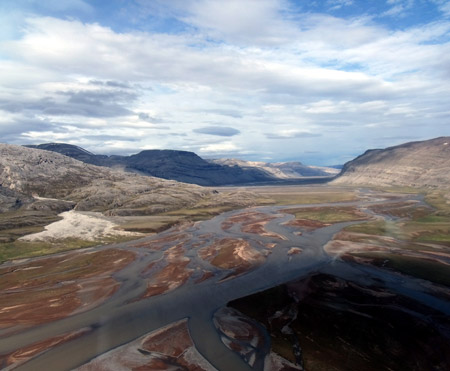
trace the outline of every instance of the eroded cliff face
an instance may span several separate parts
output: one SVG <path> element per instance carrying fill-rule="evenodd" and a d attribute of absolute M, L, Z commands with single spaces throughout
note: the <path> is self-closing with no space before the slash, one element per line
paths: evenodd
<path fill-rule="evenodd" d="M 340 176 L 331 183 L 335 184 L 363 185 L 374 186 L 397 186 L 443 188 L 450 188 L 450 137 L 441 137 L 431 140 L 408 143 L 384 149 L 370 150 L 353 160 L 345 164 Z"/>

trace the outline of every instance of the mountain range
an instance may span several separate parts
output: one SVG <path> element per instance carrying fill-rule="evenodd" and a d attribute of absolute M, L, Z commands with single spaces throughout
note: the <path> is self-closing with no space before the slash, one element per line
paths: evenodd
<path fill-rule="evenodd" d="M 205 186 L 236 185 L 278 181 L 288 179 L 296 179 L 308 176 L 332 176 L 336 174 L 335 170 L 324 171 L 320 169 L 306 166 L 298 162 L 270 164 L 259 162 L 249 162 L 238 160 L 215 160 L 207 161 L 192 152 L 172 150 L 145 150 L 130 156 L 110 156 L 94 154 L 80 147 L 63 143 L 48 143 L 37 145 L 31 145 L 27 147 L 60 153 L 86 163 L 95 165 L 122 169 L 126 171 L 177 181 Z"/>
<path fill-rule="evenodd" d="M 79 212 L 97 212 L 121 225 L 131 223 L 127 228 L 134 231 L 153 231 L 166 228 L 175 223 L 203 218 L 216 214 L 222 210 L 244 207 L 255 204 L 256 195 L 240 190 L 231 189 L 224 192 L 192 184 L 188 184 L 101 166 L 92 165 L 55 152 L 16 145 L 0 144 L 0 243 L 9 243 L 24 235 L 40 231 L 45 226 L 60 219 L 60 213 L 71 210 Z M 77 154 L 88 158 L 93 155 L 79 148 L 69 147 Z"/>
<path fill-rule="evenodd" d="M 274 179 L 289 180 L 289 176 L 300 176 L 311 175 L 309 168 L 300 163 L 278 164 L 252 163 L 236 160 L 221 160 L 211 164 L 191 152 L 169 151 L 144 151 L 132 156 L 111 156 L 95 155 L 79 147 L 62 144 L 39 145 L 47 150 L 0 143 L 0 231 L 7 231 L 6 235 L 15 237 L 29 227 L 45 225 L 58 219 L 57 215 L 65 210 L 95 211 L 107 216 L 122 217 L 152 215 L 159 215 L 176 210 L 188 209 L 202 210 L 206 208 L 243 207 L 255 204 L 255 195 L 231 188 L 227 192 L 148 175 L 152 173 L 162 176 L 212 184 L 235 180 L 234 175 L 243 182 L 270 179 L 273 185 Z M 340 175 L 328 184 L 333 185 L 380 187 L 392 186 L 445 189 L 445 199 L 450 199 L 450 137 L 439 137 L 431 140 L 407 143 L 389 148 L 369 150 L 345 164 Z M 54 149 L 66 154 L 56 153 Z"/>
<path fill-rule="evenodd" d="M 144 215 L 194 204 L 204 197 L 212 194 L 212 190 L 194 185 L 184 184 L 159 178 L 128 173 L 100 166 L 91 165 L 57 153 L 14 145 L 0 144 L 0 192 L 6 203 L 13 207 L 12 202 L 22 203 L 28 200 L 60 200 L 65 203 L 70 202 L 79 210 L 98 211 L 110 214 L 125 215 L 132 213 Z"/>

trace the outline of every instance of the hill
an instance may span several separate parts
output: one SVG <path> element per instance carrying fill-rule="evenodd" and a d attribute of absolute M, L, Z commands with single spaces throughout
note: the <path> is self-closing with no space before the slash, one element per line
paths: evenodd
<path fill-rule="evenodd" d="M 89 152 L 79 147 L 63 143 L 48 143 L 28 147 L 56 152 L 90 164 L 115 168 L 121 168 L 128 171 L 156 177 L 205 186 L 212 186 L 229 185 L 269 181 L 274 180 L 270 174 L 255 168 L 242 168 L 238 166 L 224 166 L 206 161 L 192 152 L 172 150 L 145 150 L 139 153 L 129 156 L 115 156 L 97 155 Z"/>
<path fill-rule="evenodd" d="M 162 229 L 181 221 L 202 219 L 231 208 L 248 206 L 255 201 L 252 194 L 237 191 L 221 192 L 195 185 L 135 174 L 88 164 L 58 153 L 15 145 L 0 144 L 0 242 L 11 242 L 22 236 L 39 231 L 45 226 L 58 220 L 61 212 L 73 210 L 79 213 L 97 212 L 96 216 L 113 222 L 133 231 L 150 232 Z"/>
<path fill-rule="evenodd" d="M 75 203 L 77 209 L 99 211 L 120 214 L 131 208 L 141 214 L 152 213 L 159 210 L 168 210 L 194 203 L 213 191 L 194 185 L 187 185 L 173 181 L 127 173 L 85 163 L 57 153 L 14 145 L 0 144 L 0 183 L 2 187 L 27 197 L 69 200 Z"/>
<path fill-rule="evenodd" d="M 369 150 L 353 160 L 345 164 L 339 177 L 333 181 L 333 184 L 342 184 L 376 186 L 400 186 L 415 187 L 448 188 L 450 184 L 450 137 L 440 137 L 431 140 L 412 142 L 384 149 L 377 149 Z"/>

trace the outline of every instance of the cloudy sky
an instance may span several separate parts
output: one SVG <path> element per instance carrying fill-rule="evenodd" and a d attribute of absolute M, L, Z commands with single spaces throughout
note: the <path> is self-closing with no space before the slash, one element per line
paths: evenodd
<path fill-rule="evenodd" d="M 378 148 L 450 134 L 450 2 L 442 0 L 109 0 L 0 0 L 0 142 L 21 144 L 53 142 L 66 142 L 81 146 L 96 153 L 111 154 L 131 154 L 143 149 L 164 148 L 193 151 L 205 158 L 232 157 L 252 160 L 277 161 L 299 160 L 308 164 L 325 165 L 341 164 L 369 148 Z"/>

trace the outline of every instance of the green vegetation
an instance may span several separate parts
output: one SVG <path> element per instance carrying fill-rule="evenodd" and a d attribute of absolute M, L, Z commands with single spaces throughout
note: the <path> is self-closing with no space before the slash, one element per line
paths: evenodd
<path fill-rule="evenodd" d="M 371 235 L 384 236 L 388 236 L 392 237 L 399 238 L 403 236 L 399 227 L 395 222 L 382 220 L 378 220 L 374 221 L 371 221 L 364 223 L 349 226 L 344 229 L 345 231 L 364 234 Z"/>
<path fill-rule="evenodd" d="M 305 219 L 323 222 L 324 223 L 335 223 L 358 220 L 363 220 L 367 218 L 364 214 L 357 209 L 353 207 L 315 207 L 311 208 L 299 208 L 284 210 L 288 213 L 295 215 L 296 219 Z"/>
<path fill-rule="evenodd" d="M 450 216 L 450 191 L 445 193 L 444 193 L 440 191 L 436 191 L 432 192 L 429 192 L 425 197 L 425 201 L 432 206 L 437 209 L 437 210 L 436 214 L 439 215 Z"/>
<path fill-rule="evenodd" d="M 43 230 L 45 226 L 61 219 L 55 213 L 42 211 L 28 210 L 17 210 L 10 212 L 0 213 L 0 243 L 6 243 L 15 241 L 18 238 L 25 235 L 33 233 L 37 233 Z"/>
<path fill-rule="evenodd" d="M 290 188 L 286 187 L 282 190 L 275 188 L 268 190 L 264 188 L 254 191 L 265 198 L 259 198 L 258 203 L 262 204 L 277 205 L 283 206 L 286 205 L 308 204 L 323 203 L 331 203 L 353 201 L 358 199 L 355 193 L 350 191 L 336 191 L 326 190 L 318 192 L 317 191 L 313 192 L 309 189 L 300 187 L 296 188 Z"/>
<path fill-rule="evenodd" d="M 151 216 L 147 217 L 140 217 L 137 219 L 125 222 L 120 225 L 120 229 L 131 232 L 148 233 L 157 233 L 169 228 L 179 223 L 180 222 L 180 218 L 176 216 Z"/>
<path fill-rule="evenodd" d="M 349 232 L 360 233 L 370 235 L 389 236 L 400 240 L 407 241 L 425 242 L 428 241 L 433 242 L 437 241 L 442 242 L 450 242 L 450 217 L 432 214 L 421 217 L 415 220 L 401 221 L 389 221 L 379 220 L 346 227 L 345 230 Z"/>
<path fill-rule="evenodd" d="M 52 243 L 39 241 L 40 242 L 31 242 L 19 241 L 19 240 L 9 243 L 0 244 L 0 263 L 9 260 L 27 258 L 52 254 L 65 251 L 95 246 L 99 244 L 99 241 L 89 241 L 78 239 L 64 239 Z"/>
<path fill-rule="evenodd" d="M 48 255 L 66 251 L 79 249 L 101 245 L 106 245 L 116 243 L 124 242 L 136 239 L 136 236 L 115 236 L 113 237 L 107 237 L 100 240 L 90 241 L 79 238 L 67 238 L 59 240 L 45 241 L 33 241 L 33 242 L 17 240 L 13 242 L 0 244 L 0 263 L 10 260 L 27 258 Z"/>
<path fill-rule="evenodd" d="M 213 217 L 222 213 L 236 209 L 243 208 L 240 206 L 222 205 L 224 206 L 197 207 L 193 208 L 186 208 L 173 211 L 162 214 L 160 215 L 170 216 L 174 216 L 180 218 L 181 220 L 194 221 L 199 221 L 209 219 Z"/>

